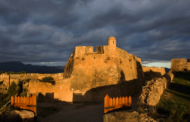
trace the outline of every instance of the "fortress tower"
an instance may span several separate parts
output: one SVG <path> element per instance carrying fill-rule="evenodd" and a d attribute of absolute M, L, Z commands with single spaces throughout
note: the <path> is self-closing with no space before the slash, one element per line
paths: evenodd
<path fill-rule="evenodd" d="M 116 57 L 116 38 L 112 36 L 111 35 L 108 39 L 108 44 L 109 56 L 112 57 Z"/>

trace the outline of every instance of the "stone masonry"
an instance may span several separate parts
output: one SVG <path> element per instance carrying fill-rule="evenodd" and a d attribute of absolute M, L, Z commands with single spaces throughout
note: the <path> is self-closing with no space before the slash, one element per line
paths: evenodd
<path fill-rule="evenodd" d="M 178 59 L 172 59 L 171 62 L 171 68 L 172 72 L 189 71 L 190 71 L 190 58 L 187 59 L 187 63 L 185 59 L 186 58 L 180 58 Z"/>

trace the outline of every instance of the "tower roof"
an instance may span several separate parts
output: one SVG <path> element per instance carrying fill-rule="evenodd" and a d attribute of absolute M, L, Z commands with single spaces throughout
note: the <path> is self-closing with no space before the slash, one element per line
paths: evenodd
<path fill-rule="evenodd" d="M 117 39 L 113 36 L 111 36 L 107 39 L 110 40 L 115 40 Z"/>

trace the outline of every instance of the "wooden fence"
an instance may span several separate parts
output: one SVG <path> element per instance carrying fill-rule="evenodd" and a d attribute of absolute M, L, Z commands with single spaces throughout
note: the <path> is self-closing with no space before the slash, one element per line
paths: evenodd
<path fill-rule="evenodd" d="M 19 97 L 15 96 L 11 96 L 11 107 L 16 107 L 21 109 L 25 109 L 33 111 L 35 114 L 36 116 L 36 97 L 37 96 L 33 95 L 30 97 L 24 97 L 20 96 L 22 97 L 18 96 Z"/>
<path fill-rule="evenodd" d="M 104 113 L 106 113 L 115 109 L 121 108 L 124 107 L 131 107 L 132 103 L 132 99 L 131 96 L 127 97 L 128 96 L 124 97 L 110 98 L 107 94 L 104 99 Z"/>

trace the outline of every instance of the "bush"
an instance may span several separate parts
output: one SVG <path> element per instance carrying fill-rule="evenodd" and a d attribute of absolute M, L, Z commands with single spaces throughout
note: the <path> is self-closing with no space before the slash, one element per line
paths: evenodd
<path fill-rule="evenodd" d="M 44 77 L 41 81 L 41 82 L 45 82 L 52 83 L 54 86 L 55 83 L 54 78 L 50 76 L 48 77 Z"/>
<path fill-rule="evenodd" d="M 7 93 L 10 95 L 8 96 L 13 96 L 17 94 L 17 86 L 15 82 L 13 81 L 9 87 Z"/>
<path fill-rule="evenodd" d="M 4 72 L 3 69 L 0 73 L 1 74 L 5 73 Z"/>
<path fill-rule="evenodd" d="M 18 87 L 17 92 L 18 93 L 20 94 L 23 90 L 23 81 L 19 81 L 18 83 Z"/>
<path fill-rule="evenodd" d="M 16 72 L 11 71 L 7 72 L 8 76 L 10 74 L 27 74 L 27 72 L 26 71 Z"/>

